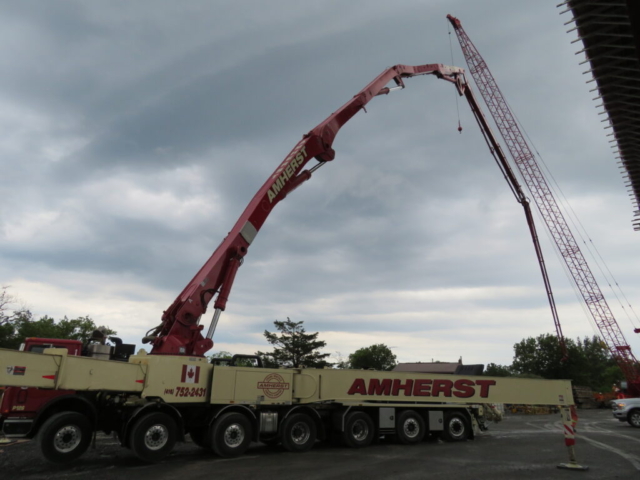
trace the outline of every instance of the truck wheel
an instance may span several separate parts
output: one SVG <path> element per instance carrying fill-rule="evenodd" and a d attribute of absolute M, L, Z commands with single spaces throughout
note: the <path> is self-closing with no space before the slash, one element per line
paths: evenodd
<path fill-rule="evenodd" d="M 285 419 L 282 425 L 282 444 L 286 451 L 297 453 L 308 451 L 314 446 L 316 440 L 317 432 L 316 426 L 313 420 L 308 415 L 301 413 L 290 415 Z"/>
<path fill-rule="evenodd" d="M 345 423 L 345 429 L 342 436 L 343 441 L 348 447 L 357 448 L 365 447 L 371 444 L 373 440 L 375 431 L 373 422 L 369 416 L 363 412 L 352 412 L 347 417 Z"/>
<path fill-rule="evenodd" d="M 445 414 L 444 429 L 442 433 L 442 438 L 447 441 L 462 441 L 467 440 L 470 436 L 470 427 L 467 420 L 463 414 L 458 412 L 450 412 Z"/>
<path fill-rule="evenodd" d="M 637 428 L 640 428 L 640 410 L 634 410 L 629 413 L 628 418 L 627 420 L 630 425 Z"/>
<path fill-rule="evenodd" d="M 396 436 L 399 443 L 404 444 L 414 444 L 422 441 L 426 432 L 424 420 L 418 413 L 412 410 L 406 410 L 399 415 L 396 426 Z"/>
<path fill-rule="evenodd" d="M 193 443 L 199 447 L 205 449 L 210 449 L 211 447 L 209 441 L 208 429 L 205 427 L 198 428 L 194 428 L 190 430 L 190 436 Z"/>
<path fill-rule="evenodd" d="M 162 412 L 156 412 L 145 415 L 137 420 L 131 430 L 129 440 L 129 444 L 133 452 L 140 460 L 151 463 L 158 462 L 170 454 L 174 447 L 177 439 L 177 425 L 173 418 L 167 414 Z"/>
<path fill-rule="evenodd" d="M 231 457 L 240 455 L 245 452 L 251 442 L 252 434 L 252 427 L 250 421 L 242 414 L 234 412 L 230 412 L 220 416 L 214 423 L 211 430 L 210 438 L 210 442 L 215 453 L 222 457 Z"/>
<path fill-rule="evenodd" d="M 55 414 L 45 421 L 40 430 L 38 436 L 38 440 L 43 456 L 48 460 L 52 462 L 61 464 L 69 462 L 81 456 L 87 449 L 91 440 L 92 428 L 91 423 L 87 417 L 79 413 L 67 411 Z"/>

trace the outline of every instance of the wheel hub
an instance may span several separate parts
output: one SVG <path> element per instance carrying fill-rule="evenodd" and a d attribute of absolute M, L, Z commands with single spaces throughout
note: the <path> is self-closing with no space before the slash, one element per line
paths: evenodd
<path fill-rule="evenodd" d="M 303 445 L 309 440 L 310 436 L 310 430 L 307 424 L 303 422 L 299 422 L 294 425 L 292 429 L 291 438 L 293 442 L 299 445 Z"/>
<path fill-rule="evenodd" d="M 412 438 L 416 437 L 420 432 L 419 423 L 413 418 L 408 418 L 404 423 L 403 428 L 404 432 L 407 437 Z"/>
<path fill-rule="evenodd" d="M 361 420 L 357 420 L 352 427 L 352 435 L 355 440 L 361 441 L 367 438 L 369 431 L 368 426 L 365 421 Z"/>
<path fill-rule="evenodd" d="M 149 428 L 146 433 L 144 438 L 145 446 L 150 450 L 158 450 L 165 446 L 168 440 L 168 429 L 164 425 L 158 424 Z"/>
<path fill-rule="evenodd" d="M 80 443 L 82 439 L 82 434 L 78 426 L 73 425 L 69 425 L 63 427 L 56 432 L 54 439 L 54 446 L 57 451 L 61 453 L 67 453 L 73 451 Z"/>
<path fill-rule="evenodd" d="M 464 434 L 465 427 L 463 422 L 458 418 L 455 418 L 450 421 L 449 426 L 451 434 L 456 437 L 459 437 Z"/>
<path fill-rule="evenodd" d="M 239 446 L 243 442 L 245 437 L 243 428 L 238 424 L 232 424 L 227 427 L 224 434 L 224 441 L 226 445 L 233 448 Z"/>

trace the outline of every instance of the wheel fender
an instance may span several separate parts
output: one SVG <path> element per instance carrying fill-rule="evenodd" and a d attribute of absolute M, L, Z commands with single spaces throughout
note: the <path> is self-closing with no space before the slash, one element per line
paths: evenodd
<path fill-rule="evenodd" d="M 282 418 L 283 420 L 290 416 L 293 412 L 306 413 L 313 413 L 309 416 L 317 420 L 321 419 L 320 415 L 315 409 L 306 407 L 304 406 L 297 406 L 288 410 L 286 414 Z"/>
<path fill-rule="evenodd" d="M 467 420 L 470 427 L 470 434 L 469 439 L 471 440 L 475 439 L 475 434 L 480 431 L 480 426 L 475 416 L 470 413 L 467 409 L 463 409 L 461 412 Z"/>
<path fill-rule="evenodd" d="M 334 431 L 344 432 L 345 428 L 345 422 L 347 414 L 351 411 L 352 406 L 348 406 L 350 407 L 343 408 L 335 412 L 332 416 L 332 421 Z"/>
<path fill-rule="evenodd" d="M 134 410 L 132 414 L 128 417 L 126 422 L 122 428 L 121 440 L 122 446 L 129 447 L 129 440 L 128 438 L 132 427 L 136 420 L 148 412 L 154 410 L 160 411 L 168 414 L 175 420 L 178 427 L 178 441 L 185 441 L 184 424 L 182 416 L 178 410 L 174 407 L 165 403 L 159 402 L 150 402 Z"/>
<path fill-rule="evenodd" d="M 212 416 L 208 422 L 209 425 L 219 417 L 222 413 L 226 413 L 228 411 L 236 411 L 244 413 L 248 413 L 254 421 L 257 420 L 255 413 L 249 408 L 243 405 L 229 405 L 224 407 L 219 410 Z"/>
<path fill-rule="evenodd" d="M 635 413 L 640 413 L 640 408 L 632 408 L 628 413 L 626 417 L 627 422 L 630 423 L 631 415 L 633 415 Z"/>
<path fill-rule="evenodd" d="M 480 428 L 474 416 L 470 414 L 470 412 L 466 409 L 451 409 L 449 410 L 445 410 L 445 419 L 448 412 L 453 413 L 458 413 L 462 415 L 466 420 L 468 424 L 470 432 L 469 440 L 473 440 L 475 437 L 475 432 L 476 428 Z"/>
<path fill-rule="evenodd" d="M 96 406 L 87 399 L 76 394 L 70 394 L 57 397 L 46 403 L 39 411 L 34 419 L 33 425 L 30 431 L 27 435 L 28 438 L 33 438 L 37 433 L 42 425 L 51 415 L 60 411 L 72 411 L 83 414 L 88 417 L 95 432 L 97 422 L 98 414 Z"/>

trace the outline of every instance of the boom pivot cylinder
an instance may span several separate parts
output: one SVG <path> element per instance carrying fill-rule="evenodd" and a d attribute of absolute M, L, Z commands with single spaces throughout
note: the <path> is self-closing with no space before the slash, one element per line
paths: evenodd
<path fill-rule="evenodd" d="M 207 339 L 212 339 L 219 320 L 220 315 L 222 310 L 220 308 L 216 308 L 214 312 L 214 314 L 206 336 Z"/>

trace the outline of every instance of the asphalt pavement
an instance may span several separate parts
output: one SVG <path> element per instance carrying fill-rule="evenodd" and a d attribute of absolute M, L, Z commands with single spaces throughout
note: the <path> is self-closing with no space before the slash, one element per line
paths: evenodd
<path fill-rule="evenodd" d="M 171 456 L 159 464 L 149 465 L 141 463 L 129 450 L 120 447 L 116 439 L 104 436 L 98 438 L 97 447 L 69 466 L 55 466 L 42 461 L 35 441 L 0 447 L 0 472 L 3 479 L 67 479 L 78 478 L 95 480 L 114 479 L 157 480 L 161 479 L 196 480 L 252 479 L 309 480 L 442 479 L 450 480 L 503 479 L 623 479 L 640 478 L 640 429 L 615 420 L 608 410 L 579 410 L 576 451 L 578 463 L 589 467 L 588 472 L 557 470 L 557 464 L 569 462 L 562 432 L 562 423 L 559 415 L 510 415 L 474 440 L 461 443 L 446 443 L 433 438 L 415 446 L 404 446 L 385 442 L 363 449 L 350 449 L 319 442 L 309 453 L 293 454 L 276 447 L 254 444 L 241 458 L 223 459 L 188 442 L 179 445 Z"/>

